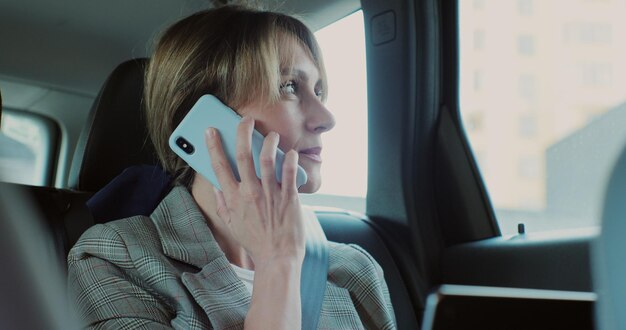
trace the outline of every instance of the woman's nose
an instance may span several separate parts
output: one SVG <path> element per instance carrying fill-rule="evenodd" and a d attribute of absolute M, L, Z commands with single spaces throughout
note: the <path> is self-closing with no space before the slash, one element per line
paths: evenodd
<path fill-rule="evenodd" d="M 307 129 L 315 133 L 321 134 L 330 130 L 335 126 L 335 118 L 333 114 L 332 114 L 321 100 L 316 99 L 311 106 L 308 112 L 307 125 Z"/>

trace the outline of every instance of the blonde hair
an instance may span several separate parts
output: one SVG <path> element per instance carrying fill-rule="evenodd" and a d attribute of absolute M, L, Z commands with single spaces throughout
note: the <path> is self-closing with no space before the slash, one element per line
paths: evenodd
<path fill-rule="evenodd" d="M 161 36 L 147 67 L 145 78 L 144 100 L 148 130 L 161 164 L 174 177 L 177 182 L 189 187 L 195 173 L 168 147 L 168 138 L 191 107 L 201 95 L 212 94 L 234 109 L 256 102 L 270 103 L 278 101 L 280 97 L 281 69 L 290 68 L 295 49 L 299 45 L 306 51 L 319 70 L 322 84 L 322 90 L 326 92 L 326 75 L 320 50 L 313 34 L 301 21 L 283 14 L 256 10 L 240 6 L 225 6 L 199 12 L 181 20 L 169 27 Z"/>

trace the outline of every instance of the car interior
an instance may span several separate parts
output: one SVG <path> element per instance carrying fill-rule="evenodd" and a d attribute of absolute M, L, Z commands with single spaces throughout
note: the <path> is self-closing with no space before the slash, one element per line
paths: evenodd
<path fill-rule="evenodd" d="M 519 294 L 511 288 L 588 294 L 540 305 L 530 298 L 499 311 L 498 315 L 534 317 L 533 328 L 540 329 L 558 324 L 576 328 L 626 329 L 626 320 L 618 316 L 625 287 L 619 285 L 626 268 L 621 253 L 620 235 L 626 231 L 620 218 L 626 211 L 619 196 L 624 196 L 624 156 L 613 170 L 602 214 L 597 217 L 603 229 L 525 233 L 522 224 L 518 233 L 504 235 L 463 119 L 459 92 L 460 80 L 459 6 L 460 0 L 268 0 L 259 2 L 287 13 L 298 13 L 314 32 L 355 12 L 362 11 L 367 62 L 367 103 L 368 135 L 366 211 L 320 207 L 315 210 L 328 240 L 361 245 L 382 266 L 393 304 L 398 329 L 419 329 L 426 314 L 433 313 L 426 301 L 444 284 L 478 289 L 479 295 Z M 95 217 L 86 202 L 127 168 L 137 165 L 157 165 L 154 149 L 148 137 L 142 110 L 143 77 L 151 40 L 164 26 L 196 11 L 231 1 L 184 0 L 94 1 L 0 0 L 0 89 L 4 103 L 2 113 L 24 113 L 47 118 L 55 145 L 42 184 L 0 183 L 0 202 L 16 196 L 34 205 L 8 203 L 9 207 L 29 207 L 43 222 L 44 239 L 51 239 L 55 258 L 64 270 L 68 251 L 89 226 L 111 220 Z M 493 317 L 497 304 L 475 298 L 467 306 L 482 329 L 501 328 L 504 317 Z M 440 324 L 426 326 L 435 329 L 460 328 L 443 315 Z M 567 306 L 570 300 L 585 302 L 574 318 Z M 563 307 L 565 312 L 548 314 L 536 311 Z M 14 220 L 20 210 L 3 214 L 1 218 Z M 503 291 L 480 291 L 480 288 L 498 288 Z M 509 328 L 517 329 L 513 319 Z"/>

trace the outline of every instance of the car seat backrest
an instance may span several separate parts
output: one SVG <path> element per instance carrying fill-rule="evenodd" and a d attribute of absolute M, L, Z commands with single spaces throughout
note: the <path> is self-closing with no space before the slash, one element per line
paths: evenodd
<path fill-rule="evenodd" d="M 14 188 L 24 192 L 24 196 L 32 201 L 37 211 L 45 221 L 45 229 L 49 231 L 56 250 L 54 251 L 60 261 L 64 266 L 67 254 L 83 232 L 96 222 L 86 204 L 87 200 L 126 168 L 135 164 L 155 164 L 154 150 L 147 138 L 141 108 L 145 59 L 134 59 L 122 63 L 113 71 L 104 84 L 92 107 L 87 123 L 83 129 L 74 157 L 70 177 L 70 189 L 60 189 L 49 187 L 39 187 L 6 183 L 0 183 L 0 187 Z"/>
<path fill-rule="evenodd" d="M 601 233 L 595 243 L 592 255 L 592 270 L 594 290 L 598 295 L 598 300 L 596 314 L 596 329 L 626 329 L 626 315 L 623 311 L 626 301 L 626 259 L 623 254 L 626 249 L 626 149 L 624 149 L 619 157 L 607 182 L 607 186 L 602 214 L 601 227 Z"/>
<path fill-rule="evenodd" d="M 94 222 L 85 204 L 92 194 L 63 189 L 59 189 L 48 187 L 40 187 L 9 183 L 0 183 L 0 191 L 19 191 L 21 196 L 29 200 L 26 202 L 33 206 L 33 210 L 28 210 L 44 221 L 43 227 L 50 235 L 50 239 L 54 246 L 54 251 L 50 251 L 58 260 L 65 270 L 65 266 L 67 254 L 76 241 L 85 230 L 94 224 Z"/>
<path fill-rule="evenodd" d="M 133 165 L 156 164 L 156 158 L 153 146 L 148 137 L 142 109 L 144 68 L 147 62 L 146 58 L 140 58 L 127 61 L 119 65 L 111 74 L 105 82 L 93 105 L 86 124 L 82 131 L 74 156 L 69 177 L 69 187 L 79 191 L 97 192 L 126 168 Z"/>

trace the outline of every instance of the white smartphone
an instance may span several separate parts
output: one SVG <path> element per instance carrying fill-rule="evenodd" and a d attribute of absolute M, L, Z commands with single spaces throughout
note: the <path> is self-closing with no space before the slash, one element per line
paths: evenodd
<path fill-rule="evenodd" d="M 240 181 L 235 157 L 236 153 L 237 128 L 242 118 L 233 110 L 225 105 L 213 95 L 206 94 L 200 97 L 171 135 L 169 139 L 169 145 L 172 150 L 197 172 L 201 174 L 217 188 L 222 190 L 211 164 L 211 160 L 205 140 L 205 130 L 209 127 L 213 127 L 218 130 L 226 157 L 231 166 L 235 178 Z M 257 177 L 261 177 L 259 157 L 263 144 L 264 136 L 255 129 L 252 134 L 251 150 Z M 284 152 L 277 148 L 275 173 L 278 182 L 282 182 L 282 167 L 284 160 Z M 306 173 L 302 167 L 298 165 L 296 183 L 298 187 L 306 183 L 307 179 Z"/>

